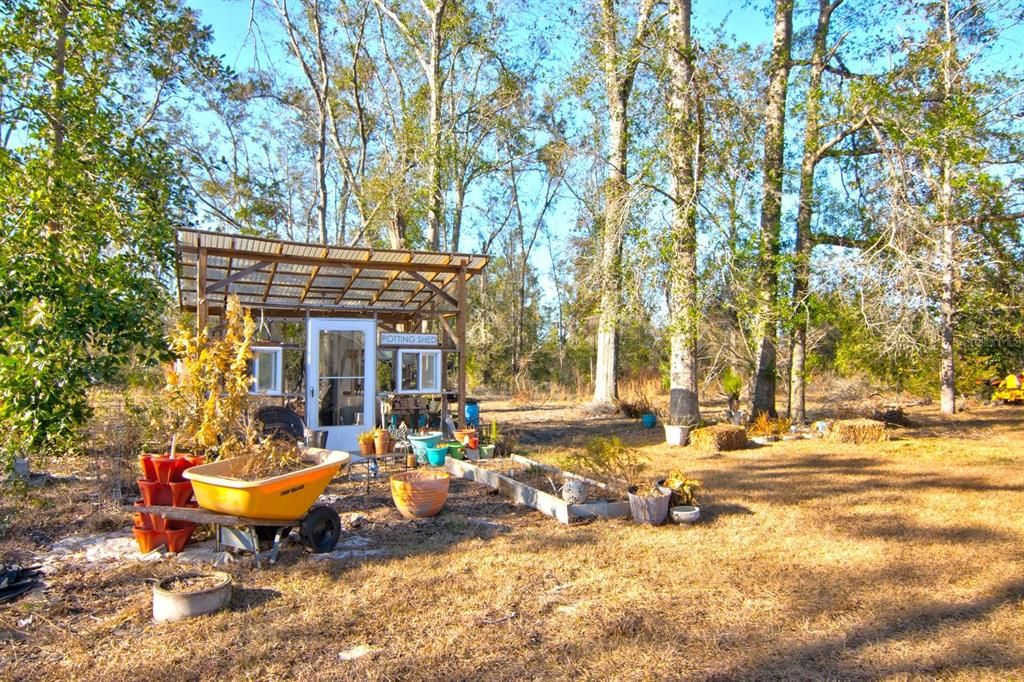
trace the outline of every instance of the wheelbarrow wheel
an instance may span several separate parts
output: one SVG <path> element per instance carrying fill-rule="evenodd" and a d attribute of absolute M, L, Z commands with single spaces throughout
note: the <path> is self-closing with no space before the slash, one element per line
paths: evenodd
<path fill-rule="evenodd" d="M 333 508 L 325 506 L 314 506 L 301 521 L 300 534 L 304 546 L 314 553 L 324 553 L 332 551 L 335 547 L 340 536 L 341 524 L 339 515 Z"/>

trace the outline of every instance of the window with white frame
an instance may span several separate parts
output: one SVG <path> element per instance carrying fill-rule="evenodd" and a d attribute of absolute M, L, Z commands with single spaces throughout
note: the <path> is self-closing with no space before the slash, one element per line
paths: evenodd
<path fill-rule="evenodd" d="M 436 393 L 441 391 L 441 352 L 437 350 L 412 350 L 402 349 L 398 351 L 397 378 L 396 385 L 399 393 Z"/>
<path fill-rule="evenodd" d="M 283 388 L 282 380 L 283 368 L 283 349 L 279 347 L 252 347 L 252 373 L 254 381 L 251 389 L 252 393 L 268 395 L 281 395 Z"/>

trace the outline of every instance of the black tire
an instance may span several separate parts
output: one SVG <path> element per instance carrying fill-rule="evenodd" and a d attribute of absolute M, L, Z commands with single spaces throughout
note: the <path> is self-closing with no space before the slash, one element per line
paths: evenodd
<path fill-rule="evenodd" d="M 300 531 L 301 538 L 305 547 L 314 553 L 324 553 L 332 551 L 335 547 L 340 536 L 341 528 L 340 517 L 334 509 L 326 506 L 314 506 L 301 522 Z"/>

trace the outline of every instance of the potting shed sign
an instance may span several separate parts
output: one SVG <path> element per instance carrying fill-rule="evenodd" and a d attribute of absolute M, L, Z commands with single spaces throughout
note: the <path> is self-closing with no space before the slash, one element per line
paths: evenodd
<path fill-rule="evenodd" d="M 439 343 L 438 335 L 427 333 L 404 333 L 382 332 L 380 335 L 380 346 L 437 346 Z"/>

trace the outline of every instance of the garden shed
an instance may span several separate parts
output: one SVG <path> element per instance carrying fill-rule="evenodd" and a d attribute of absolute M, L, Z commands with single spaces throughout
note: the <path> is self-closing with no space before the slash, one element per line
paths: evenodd
<path fill-rule="evenodd" d="M 382 421 L 381 403 L 418 421 L 428 399 L 445 411 L 449 402 L 457 402 L 459 417 L 466 415 L 466 369 L 467 283 L 481 273 L 489 260 L 484 255 L 335 246 L 180 228 L 175 239 L 179 305 L 183 311 L 195 313 L 200 327 L 223 314 L 229 296 L 235 294 L 259 321 L 258 341 L 254 343 L 254 391 L 291 400 L 304 415 L 308 429 L 326 433 L 325 447 L 346 450 L 355 449 L 358 434 Z M 298 380 L 285 381 L 286 365 L 294 370 Z"/>

